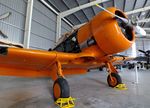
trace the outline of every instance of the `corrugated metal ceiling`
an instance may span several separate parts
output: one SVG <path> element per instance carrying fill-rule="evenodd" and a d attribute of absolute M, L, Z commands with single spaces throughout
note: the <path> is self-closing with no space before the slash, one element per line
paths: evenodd
<path fill-rule="evenodd" d="M 105 7 L 105 8 L 114 6 L 126 12 L 128 11 L 132 11 L 132 10 L 148 6 L 150 5 L 150 0 L 110 0 L 110 1 L 99 4 L 104 7 Z M 99 12 L 101 11 L 101 9 L 95 6 L 94 6 L 87 8 L 79 11 L 66 17 L 73 25 L 76 25 L 84 23 L 88 21 Z M 80 5 L 81 5 L 91 2 L 91 0 L 47 0 L 50 5 L 54 7 L 57 11 L 61 12 L 71 9 Z M 144 11 L 146 12 L 142 12 L 134 14 L 133 14 L 134 16 L 138 16 L 141 19 L 149 18 L 150 16 L 150 11 Z M 150 23 L 142 23 L 144 24 L 140 24 L 145 27 L 149 27 L 150 25 Z M 132 15 L 130 15 L 129 16 L 130 19 Z"/>

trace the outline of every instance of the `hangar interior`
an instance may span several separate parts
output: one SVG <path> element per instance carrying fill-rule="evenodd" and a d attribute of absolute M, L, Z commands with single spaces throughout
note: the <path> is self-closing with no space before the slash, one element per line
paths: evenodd
<path fill-rule="evenodd" d="M 56 46 L 58 41 L 60 37 L 74 30 L 79 28 L 91 20 L 95 16 L 103 10 L 98 7 L 94 5 L 97 4 L 105 8 L 111 7 L 115 7 L 125 12 L 129 19 L 136 16 L 138 25 L 144 29 L 148 33 L 144 36 L 137 34 L 135 42 L 132 47 L 125 51 L 117 54 L 135 57 L 140 56 L 144 56 L 144 53 L 137 51 L 140 50 L 146 51 L 150 49 L 150 0 L 0 0 L 0 41 L 4 42 L 13 43 L 21 45 L 25 48 L 31 49 L 44 50 L 46 51 Z M 124 91 L 119 91 L 108 87 L 106 81 L 106 72 L 101 71 L 97 70 L 91 70 L 91 72 L 86 75 L 79 75 L 67 77 L 67 79 L 69 82 L 71 90 L 71 95 L 76 98 L 76 108 L 96 108 L 100 107 L 107 108 L 149 108 L 150 106 L 149 102 L 150 98 L 149 88 L 149 70 L 144 69 L 142 70 L 138 70 L 138 74 L 134 71 L 137 71 L 136 67 L 130 70 L 128 69 L 119 69 L 120 73 L 128 87 L 128 90 Z M 51 90 L 53 85 L 51 80 L 47 78 L 32 78 L 34 79 L 27 78 L 5 77 L 0 77 L 0 108 L 54 108 L 56 107 L 53 101 L 52 96 Z"/>

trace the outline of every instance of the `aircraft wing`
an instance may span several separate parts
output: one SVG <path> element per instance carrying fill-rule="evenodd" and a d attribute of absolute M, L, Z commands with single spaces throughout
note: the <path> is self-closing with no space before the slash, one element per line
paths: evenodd
<path fill-rule="evenodd" d="M 144 57 L 140 56 L 142 57 L 137 57 L 133 60 L 140 61 L 147 61 L 148 57 Z"/>
<path fill-rule="evenodd" d="M 76 64 L 80 65 L 81 60 L 80 62 L 78 59 L 83 57 L 91 57 L 93 56 L 89 54 L 79 53 L 67 53 L 52 51 L 48 52 L 50 51 L 33 50 L 20 48 L 16 48 L 0 47 L 0 75 L 14 76 L 29 77 L 48 77 L 53 76 L 51 75 L 55 73 L 51 72 L 58 67 L 54 67 L 57 60 L 59 60 L 63 66 L 63 68 L 66 68 L 65 65 L 72 64 Z M 73 69 L 71 74 L 76 73 L 83 73 L 87 71 L 85 68 L 75 68 L 77 69 Z M 66 71 L 66 74 L 69 73 L 70 69 L 69 70 L 65 69 L 62 70 Z M 73 68 L 72 66 L 71 68 Z"/>
<path fill-rule="evenodd" d="M 127 61 L 134 60 L 136 58 L 134 57 L 130 57 L 126 56 L 122 57 L 118 56 L 113 56 L 113 59 L 110 61 L 114 62 L 123 61 Z"/>
<path fill-rule="evenodd" d="M 125 60 L 126 61 L 134 60 L 135 58 L 136 57 L 132 57 L 122 56 L 123 57 L 119 56 L 113 56 L 113 59 L 112 57 L 111 61 L 114 65 L 118 65 L 121 64 L 119 65 L 124 64 Z"/>

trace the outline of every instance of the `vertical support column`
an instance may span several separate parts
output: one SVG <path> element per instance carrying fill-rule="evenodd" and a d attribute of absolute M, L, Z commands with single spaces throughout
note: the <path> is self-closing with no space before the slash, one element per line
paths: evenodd
<path fill-rule="evenodd" d="M 61 33 L 61 16 L 59 14 L 57 17 L 57 27 L 56 34 L 56 38 L 55 42 L 57 42 L 60 37 Z"/>
<path fill-rule="evenodd" d="M 24 42 L 23 43 L 25 48 L 29 48 L 30 38 L 31 29 L 32 17 L 33 8 L 34 0 L 28 0 L 27 5 L 26 17 L 25 26 L 24 38 Z"/>
<path fill-rule="evenodd" d="M 135 66 L 135 83 L 138 84 L 139 82 L 139 77 L 138 73 L 137 64 Z"/>
<path fill-rule="evenodd" d="M 136 57 L 137 56 L 136 49 L 136 44 L 135 41 L 132 45 L 132 57 Z"/>

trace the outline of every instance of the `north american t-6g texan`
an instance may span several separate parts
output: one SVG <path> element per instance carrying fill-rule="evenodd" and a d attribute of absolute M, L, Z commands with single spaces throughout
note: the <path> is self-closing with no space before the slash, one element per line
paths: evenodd
<path fill-rule="evenodd" d="M 68 83 L 66 79 L 65 80 L 65 75 L 71 74 L 85 74 L 90 69 L 94 68 L 98 68 L 105 65 L 107 67 L 108 73 L 107 82 L 110 87 L 114 87 L 117 85 L 122 83 L 121 77 L 119 75 L 116 69 L 113 65 L 114 62 L 121 60 L 126 60 L 126 57 L 115 57 L 111 55 L 127 50 L 135 41 L 135 31 L 133 26 L 127 17 L 123 12 L 113 7 L 101 12 L 94 17 L 87 23 L 78 29 L 73 32 L 53 49 L 50 51 L 35 50 L 22 48 L 4 47 L 0 47 L 0 75 L 5 76 L 29 77 L 51 77 L 54 81 L 53 90 L 54 100 L 57 100 L 59 98 L 68 98 L 70 95 L 70 91 Z"/>

